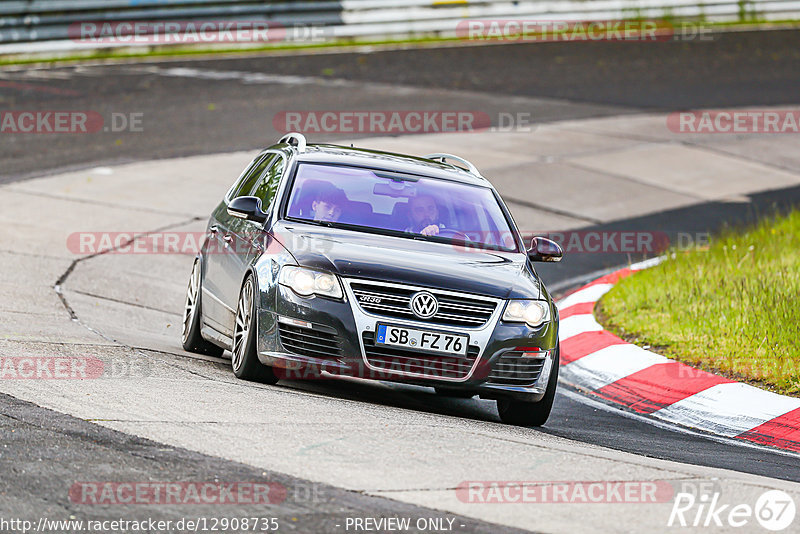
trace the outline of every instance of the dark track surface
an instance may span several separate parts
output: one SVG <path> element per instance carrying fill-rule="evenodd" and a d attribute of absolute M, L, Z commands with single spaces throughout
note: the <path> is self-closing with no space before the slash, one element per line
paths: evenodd
<path fill-rule="evenodd" d="M 534 123 L 655 110 L 797 103 L 800 98 L 800 30 L 717 34 L 712 41 L 637 43 L 551 43 L 453 47 L 355 53 L 332 53 L 195 60 L 180 59 L 157 65 L 161 68 L 196 68 L 215 78 L 163 76 L 142 72 L 142 65 L 123 65 L 84 69 L 69 67 L 48 69 L 43 76 L 5 69 L 0 71 L 0 111 L 47 110 L 90 110 L 100 112 L 108 122 L 111 113 L 143 113 L 143 133 L 105 133 L 70 135 L 2 134 L 0 145 L 0 183 L 51 170 L 109 163 L 259 148 L 278 135 L 272 124 L 276 113 L 288 110 L 380 110 L 415 109 L 480 111 L 496 118 L 498 112 L 531 112 Z M 225 77 L 234 73 L 306 76 L 359 82 L 349 87 L 250 83 Z M 423 95 L 365 88 L 360 82 L 378 82 L 425 88 Z M 316 139 L 343 138 L 340 134 Z"/>
<path fill-rule="evenodd" d="M 723 443 L 702 437 L 660 428 L 620 415 L 617 409 L 605 410 L 576 401 L 573 395 L 564 394 L 566 386 L 562 386 L 561 392 L 557 397 L 550 418 L 541 431 L 550 434 L 655 458 L 740 471 L 791 481 L 800 481 L 800 464 L 796 457 L 782 456 L 756 448 L 744 447 L 735 442 Z M 436 395 L 428 388 L 391 384 L 391 391 L 379 385 L 329 382 L 323 385 L 297 382 L 287 386 L 334 396 L 423 411 L 487 421 L 498 421 L 494 411 L 486 408 L 485 403 L 443 398 Z"/>
<path fill-rule="evenodd" d="M 774 105 L 797 102 L 798 74 L 800 67 L 800 31 L 724 33 L 716 34 L 709 41 L 699 40 L 645 43 L 619 42 L 517 44 L 384 52 L 368 54 L 311 56 L 299 61 L 293 57 L 257 60 L 225 61 L 226 68 L 256 70 L 263 68 L 275 73 L 319 76 L 326 69 L 332 76 L 354 80 L 396 83 L 425 87 L 487 92 L 495 94 L 556 98 L 579 102 L 647 109 L 669 110 L 715 106 Z M 220 64 L 210 60 L 201 64 L 212 67 Z"/>
<path fill-rule="evenodd" d="M 541 122 L 642 111 L 724 106 L 798 104 L 800 97 L 800 31 L 724 34 L 709 42 L 634 44 L 623 43 L 512 45 L 299 56 L 179 61 L 169 65 L 211 70 L 330 77 L 361 81 L 394 83 L 430 89 L 424 107 L 454 109 L 480 105 L 484 111 L 529 111 Z M 0 139 L 0 183 L 73 166 L 84 167 L 119 162 L 258 148 L 276 136 L 271 119 L 279 111 L 310 106 L 316 109 L 380 109 L 419 106 L 417 95 L 401 96 L 387 104 L 385 93 L 366 88 L 244 84 L 239 80 L 203 80 L 132 72 L 128 66 L 106 66 L 89 76 L 70 67 L 51 69 L 65 78 L 36 79 L 19 73 L 0 72 L 0 94 L 0 110 L 92 109 L 103 112 L 145 113 L 145 133 L 46 136 L 1 134 Z M 32 517 L 78 510 L 81 517 L 116 517 L 119 510 L 82 508 L 65 505 L 68 485 L 77 478 L 92 480 L 150 480 L 278 480 L 290 487 L 304 483 L 288 476 L 258 473 L 249 467 L 184 451 L 168 449 L 0 395 L 0 426 L 4 447 L 0 452 L 0 500 L 13 505 L 14 515 Z M 662 429 L 560 396 L 544 432 L 644 455 L 800 481 L 797 459 Z M 703 231 L 750 220 L 773 208 L 800 204 L 800 189 L 755 196 L 752 211 L 743 211 L 740 204 L 714 203 L 615 223 L 602 228 Z M 326 487 L 322 503 L 289 502 L 274 512 L 290 530 L 292 513 L 302 518 L 303 531 L 331 531 L 329 515 L 444 515 L 407 505 Z M 367 386 L 350 393 L 325 385 L 329 394 L 466 417 L 495 420 L 495 415 L 465 402 L 443 399 L 422 402 L 407 394 L 385 396 L 384 388 Z M 585 255 L 567 259 L 559 269 L 541 269 L 546 281 L 554 283 L 627 261 L 627 257 Z M 214 511 L 161 508 L 136 510 L 136 514 L 175 517 L 209 515 Z M 441 89 L 488 93 L 495 105 L 469 93 L 455 103 L 452 93 L 435 93 Z M 494 532 L 500 528 L 470 521 L 467 531 Z M 553 98 L 573 100 L 569 105 L 542 100 L 511 101 L 513 95 L 534 99 Z"/>

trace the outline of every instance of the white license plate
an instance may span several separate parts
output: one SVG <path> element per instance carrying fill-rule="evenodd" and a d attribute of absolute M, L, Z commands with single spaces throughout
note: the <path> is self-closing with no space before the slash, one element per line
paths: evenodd
<path fill-rule="evenodd" d="M 376 340 L 377 344 L 397 346 L 441 353 L 466 355 L 470 336 L 449 334 L 384 325 L 378 325 Z"/>

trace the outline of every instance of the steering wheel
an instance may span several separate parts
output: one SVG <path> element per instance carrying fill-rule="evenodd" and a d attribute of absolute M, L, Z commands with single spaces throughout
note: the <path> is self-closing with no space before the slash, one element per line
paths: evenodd
<path fill-rule="evenodd" d="M 440 228 L 438 235 L 442 237 L 453 239 L 453 238 L 468 242 L 473 241 L 464 233 L 453 229 L 447 228 Z"/>

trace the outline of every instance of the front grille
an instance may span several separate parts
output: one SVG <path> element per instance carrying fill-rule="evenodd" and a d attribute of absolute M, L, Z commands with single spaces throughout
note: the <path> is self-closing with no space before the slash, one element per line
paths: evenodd
<path fill-rule="evenodd" d="M 489 383 L 501 385 L 507 385 L 526 386 L 534 384 L 538 379 L 544 365 L 546 352 L 541 352 L 541 357 L 522 357 L 523 351 L 510 351 L 503 354 L 494 365 L 488 379 Z"/>
<path fill-rule="evenodd" d="M 479 346 L 469 346 L 466 356 L 427 353 L 384 345 L 378 345 L 374 343 L 375 336 L 374 332 L 364 332 L 362 336 L 366 358 L 370 365 L 381 370 L 399 372 L 419 374 L 429 378 L 439 378 L 462 379 L 468 376 L 480 352 Z"/>
<path fill-rule="evenodd" d="M 491 317 L 496 307 L 496 302 L 463 296 L 455 296 L 439 292 L 435 290 L 426 290 L 435 296 L 439 303 L 438 313 L 429 319 L 420 319 L 412 311 L 410 307 L 411 297 L 419 291 L 415 289 L 374 284 L 360 283 L 352 283 L 351 287 L 361 308 L 366 312 L 383 316 L 449 326 L 475 328 L 485 325 Z"/>
<path fill-rule="evenodd" d="M 284 348 L 289 352 L 305 356 L 324 359 L 337 359 L 341 356 L 342 352 L 341 344 L 336 334 L 323 332 L 317 330 L 279 323 L 279 337 Z"/>

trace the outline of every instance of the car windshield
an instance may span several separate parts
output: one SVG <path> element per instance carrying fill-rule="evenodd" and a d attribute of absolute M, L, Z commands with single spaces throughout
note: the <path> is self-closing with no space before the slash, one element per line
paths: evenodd
<path fill-rule="evenodd" d="M 301 163 L 298 168 L 289 200 L 287 218 L 324 225 L 389 234 L 505 251 L 518 251 L 517 245 L 507 220 L 491 189 L 468 184 L 374 169 L 307 163 Z"/>

